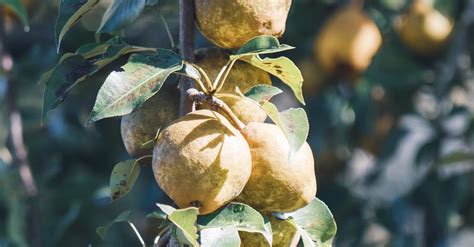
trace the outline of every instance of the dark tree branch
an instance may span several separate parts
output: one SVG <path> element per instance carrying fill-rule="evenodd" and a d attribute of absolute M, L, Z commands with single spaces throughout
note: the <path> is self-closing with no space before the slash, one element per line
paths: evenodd
<path fill-rule="evenodd" d="M 13 61 L 10 55 L 6 51 L 5 43 L 6 38 L 5 25 L 5 17 L 4 19 L 2 8 L 0 8 L 0 70 L 5 73 L 7 81 L 6 102 L 9 120 L 9 141 L 12 151 L 14 165 L 18 168 L 21 180 L 26 192 L 26 202 L 27 208 L 26 217 L 27 235 L 29 246 L 41 246 L 40 227 L 40 213 L 39 206 L 37 201 L 38 191 L 30 166 L 27 159 L 27 153 L 23 136 L 23 128 L 21 114 L 16 102 L 17 97 L 15 83 L 7 76 L 11 70 L 13 65 Z"/>
<path fill-rule="evenodd" d="M 195 25 L 194 23 L 195 19 L 194 0 L 179 0 L 180 5 L 179 16 L 180 21 L 179 28 L 179 37 L 180 49 L 181 55 L 183 59 L 189 62 L 194 62 L 194 50 L 195 46 L 194 42 L 195 36 Z M 180 104 L 180 114 L 183 115 L 192 111 L 193 102 L 187 97 L 187 92 L 189 89 L 194 88 L 194 82 L 191 78 L 182 77 L 179 84 L 181 99 Z"/>

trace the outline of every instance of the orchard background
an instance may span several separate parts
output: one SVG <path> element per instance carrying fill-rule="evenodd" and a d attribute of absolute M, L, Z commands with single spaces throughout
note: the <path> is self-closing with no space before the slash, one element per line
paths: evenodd
<path fill-rule="evenodd" d="M 474 197 L 472 173 L 474 169 L 474 81 L 471 60 L 473 50 L 471 33 L 474 29 L 474 0 L 445 1 L 441 0 L 426 1 L 454 22 L 454 27 L 448 41 L 434 54 L 427 56 L 415 52 L 403 43 L 395 28 L 398 17 L 410 9 L 411 0 L 366 0 L 363 9 L 381 32 L 381 45 L 367 69 L 356 75 L 343 76 L 345 69 L 328 77 L 315 57 L 314 43 L 323 26 L 347 1 L 325 0 L 294 0 L 289 14 L 285 33 L 279 42 L 297 47 L 283 53 L 296 63 L 303 73 L 306 108 L 311 128 L 308 140 L 314 152 L 318 185 L 317 197 L 326 203 L 333 213 L 338 226 L 334 246 L 470 246 L 474 237 Z M 43 75 L 57 64 L 60 58 L 54 36 L 54 28 L 58 11 L 58 1 L 41 1 L 29 0 L 27 6 L 29 23 L 28 32 L 18 19 L 7 13 L 1 38 L 11 59 L 2 59 L 3 71 L 0 75 L 0 240 L 0 246 L 24 246 L 30 241 L 45 246 L 136 246 L 137 241 L 133 231 L 124 224 L 113 225 L 104 241 L 96 233 L 96 228 L 109 222 L 123 211 L 132 209 L 132 220 L 146 241 L 152 242 L 159 222 L 145 217 L 156 209 L 155 202 L 172 203 L 157 186 L 149 167 L 144 168 L 131 193 L 114 203 L 110 203 L 109 178 L 114 164 L 129 158 L 121 141 L 119 118 L 107 119 L 84 127 L 107 71 L 94 75 L 72 91 L 64 104 L 49 113 L 42 125 L 43 88 L 38 83 Z M 135 20 L 127 25 L 123 33 L 125 41 L 136 46 L 170 48 L 178 41 L 178 0 L 160 0 L 153 3 Z M 95 41 L 95 33 L 111 0 L 102 0 L 93 10 L 85 15 L 65 36 L 60 48 L 61 54 L 74 51 L 84 44 Z M 272 101 L 281 109 L 300 106 L 289 89 L 277 96 Z M 209 43 L 196 30 L 196 48 L 211 47 Z M 23 133 L 24 144 L 12 141 L 18 130 Z M 109 67 L 124 65 L 128 56 L 122 56 Z M 14 87 L 14 93 L 7 89 L 7 79 Z M 274 84 L 280 86 L 280 82 L 275 79 Z M 32 176 L 27 175 L 31 166 Z"/>

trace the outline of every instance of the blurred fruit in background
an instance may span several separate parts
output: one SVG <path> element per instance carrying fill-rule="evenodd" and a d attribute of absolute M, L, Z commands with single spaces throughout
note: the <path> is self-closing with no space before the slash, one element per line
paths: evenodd
<path fill-rule="evenodd" d="M 403 43 L 417 54 L 423 56 L 432 56 L 437 54 L 445 45 L 449 38 L 453 28 L 453 22 L 424 0 L 415 0 L 410 7 L 407 12 L 402 15 L 396 20 L 395 25 L 397 31 Z"/>

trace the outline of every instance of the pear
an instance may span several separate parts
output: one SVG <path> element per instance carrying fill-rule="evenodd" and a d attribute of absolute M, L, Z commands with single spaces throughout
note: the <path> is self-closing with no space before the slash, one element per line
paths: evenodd
<path fill-rule="evenodd" d="M 158 130 L 164 126 L 165 124 L 177 119 L 179 116 L 179 92 L 175 89 L 163 89 L 144 103 L 142 106 L 132 113 L 121 118 L 121 135 L 127 152 L 133 157 L 138 158 L 143 156 L 152 154 L 153 146 L 143 145 L 146 143 L 153 140 L 156 136 Z"/>
<path fill-rule="evenodd" d="M 298 237 L 295 226 L 287 220 L 280 220 L 270 214 L 268 215 L 272 230 L 272 247 L 296 247 L 298 243 Z M 270 247 L 269 243 L 266 240 L 260 233 L 239 232 L 241 240 L 241 247 Z"/>
<path fill-rule="evenodd" d="M 252 38 L 262 35 L 270 35 L 279 37 L 285 32 L 286 21 L 291 4 L 291 0 L 234 0 L 230 1 L 216 0 L 195 0 L 195 6 L 196 18 L 198 26 L 202 34 L 211 42 L 220 47 L 228 49 L 235 49 L 239 48 Z"/>
<path fill-rule="evenodd" d="M 264 122 L 267 116 L 266 114 L 256 103 L 244 98 L 237 94 L 236 89 L 237 88 L 243 93 L 244 93 L 254 86 L 262 84 L 270 85 L 272 84 L 270 76 L 267 72 L 241 61 L 237 61 L 230 72 L 222 88 L 217 94 L 230 94 L 234 96 L 217 96 L 226 103 L 241 121 L 245 124 L 252 122 Z M 213 82 L 222 68 L 228 61 L 231 54 L 224 50 L 216 48 L 206 49 L 198 50 L 196 56 L 196 64 L 203 68 Z"/>
<path fill-rule="evenodd" d="M 443 47 L 449 38 L 453 28 L 453 23 L 445 16 L 431 6 L 421 1 L 415 1 L 409 10 L 396 21 L 395 26 L 403 43 L 417 54 L 421 56 L 429 56 L 436 55 Z"/>
<path fill-rule="evenodd" d="M 355 4 L 350 4 L 336 12 L 323 26 L 315 41 L 315 56 L 325 72 L 329 74 L 341 71 L 350 76 L 355 76 L 366 70 L 382 43 L 382 37 L 378 28 L 372 20 L 366 15 L 361 7 Z"/>
<path fill-rule="evenodd" d="M 247 204 L 260 211 L 291 212 L 308 205 L 314 198 L 316 193 L 316 180 L 314 166 L 314 159 L 311 149 L 307 143 L 306 143 L 295 153 L 290 156 L 290 145 L 283 131 L 277 126 L 273 124 L 261 123 L 249 123 L 242 132 L 250 147 L 252 158 L 252 172 L 248 182 L 241 194 L 236 200 Z"/>
<path fill-rule="evenodd" d="M 220 113 L 208 110 L 200 110 L 188 114 L 180 118 L 161 131 L 154 148 L 152 165 L 155 178 L 158 184 L 167 195 L 181 208 L 193 206 L 198 207 L 200 214 L 207 214 L 212 212 L 236 198 L 242 191 L 250 176 L 252 164 L 249 146 L 243 136 Z"/>

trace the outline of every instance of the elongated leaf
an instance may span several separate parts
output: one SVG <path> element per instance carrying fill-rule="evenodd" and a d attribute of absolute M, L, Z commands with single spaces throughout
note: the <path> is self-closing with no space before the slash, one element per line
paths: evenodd
<path fill-rule="evenodd" d="M 49 76 L 45 77 L 46 81 L 43 103 L 43 118 L 49 110 L 53 109 L 63 102 L 75 84 L 85 79 L 87 75 L 92 73 L 97 70 L 97 66 L 80 55 L 71 55 L 66 58 L 51 72 Z"/>
<path fill-rule="evenodd" d="M 232 228 L 211 228 L 209 229 L 205 229 L 200 232 L 201 246 L 212 247 L 240 247 L 241 243 L 238 231 Z"/>
<path fill-rule="evenodd" d="M 121 198 L 130 192 L 138 177 L 140 173 L 141 167 L 139 163 L 134 160 L 129 160 L 127 161 L 118 163 L 113 169 L 110 180 L 111 197 L 113 201 Z"/>
<path fill-rule="evenodd" d="M 268 85 L 265 85 L 261 84 L 263 85 L 258 85 L 251 88 L 245 93 L 245 96 L 255 101 L 260 103 L 268 101 L 270 101 L 272 97 L 282 93 L 283 91 L 276 87 Z"/>
<path fill-rule="evenodd" d="M 142 12 L 146 4 L 146 0 L 114 0 L 113 2 L 107 10 L 102 19 L 101 25 L 96 33 L 114 33 L 120 31 L 121 29 L 134 22 Z"/>
<path fill-rule="evenodd" d="M 289 141 L 291 149 L 294 152 L 298 151 L 305 142 L 308 136 L 309 132 L 309 124 L 306 112 L 301 108 L 292 108 L 287 110 L 280 112 L 280 118 L 282 126 L 287 137 Z"/>
<path fill-rule="evenodd" d="M 99 91 L 96 102 L 88 122 L 97 121 L 104 118 L 125 115 L 130 113 L 148 99 L 158 92 L 170 74 L 181 69 L 184 63 L 179 56 L 173 52 L 167 50 L 159 49 L 156 54 L 150 55 L 136 55 L 132 56 L 127 64 L 122 67 L 123 71 L 117 72 L 113 72 L 109 75 L 104 84 Z"/>
<path fill-rule="evenodd" d="M 251 56 L 261 54 L 267 54 L 281 52 L 295 48 L 288 45 L 281 44 L 276 37 L 268 35 L 263 35 L 254 38 L 246 43 L 239 49 L 235 55 L 231 56 L 231 59 L 238 59 L 245 56 Z"/>
<path fill-rule="evenodd" d="M 232 202 L 225 207 L 220 209 L 215 212 L 208 215 L 201 216 L 198 221 L 198 225 L 201 230 L 215 228 L 232 228 L 235 232 L 242 231 L 246 232 L 259 233 L 263 235 L 267 241 L 271 244 L 272 236 L 269 220 L 257 211 L 249 206 L 241 203 Z"/>
<path fill-rule="evenodd" d="M 128 45 L 122 38 L 118 36 L 114 36 L 114 37 L 110 39 L 104 43 L 90 43 L 83 45 L 76 50 L 76 54 L 79 54 L 83 56 L 88 59 L 106 53 L 107 49 L 111 46 L 126 46 Z"/>
<path fill-rule="evenodd" d="M 27 27 L 28 25 L 28 15 L 26 9 L 21 0 L 0 0 L 0 6 L 3 5 L 5 6 L 15 13 L 20 19 L 23 25 L 23 26 Z"/>
<path fill-rule="evenodd" d="M 328 207 L 319 199 L 315 198 L 310 204 L 305 207 L 300 209 L 293 213 L 290 213 L 289 216 L 293 218 L 298 227 L 299 231 L 298 231 L 301 236 L 305 247 L 308 246 L 331 246 L 337 231 L 337 227 L 333 216 Z"/>
<path fill-rule="evenodd" d="M 305 103 L 302 91 L 303 82 L 304 80 L 301 72 L 298 68 L 290 59 L 286 57 L 272 58 L 268 58 L 262 59 L 257 55 L 253 56 L 245 56 L 240 59 L 271 74 L 279 78 L 280 80 L 291 88 L 299 102 L 304 105 Z"/>
<path fill-rule="evenodd" d="M 155 49 L 151 48 L 134 47 L 116 40 L 112 40 L 105 44 L 101 44 L 94 47 L 91 45 L 78 51 L 77 53 L 81 53 L 89 57 L 87 58 L 96 57 L 93 61 L 88 60 L 80 54 L 65 54 L 57 66 L 52 70 L 46 73 L 41 79 L 39 84 L 46 83 L 44 99 L 43 118 L 45 117 L 47 112 L 59 106 L 66 98 L 73 88 L 90 76 L 96 73 L 123 55 L 134 52 L 155 51 Z"/>
<path fill-rule="evenodd" d="M 264 110 L 273 122 L 283 131 L 289 142 L 291 150 L 290 157 L 298 151 L 305 142 L 308 136 L 309 132 L 309 122 L 305 111 L 301 108 L 293 108 L 280 112 L 279 113 L 276 106 L 270 102 L 267 101 L 260 104 Z"/>
<path fill-rule="evenodd" d="M 65 35 L 77 21 L 79 21 L 81 17 L 93 8 L 100 0 L 61 0 L 59 8 L 58 16 L 56 21 L 55 32 L 56 43 L 58 52 L 59 52 L 61 43 Z"/>
<path fill-rule="evenodd" d="M 108 223 L 103 226 L 97 228 L 96 233 L 104 240 L 107 233 L 109 229 L 112 225 L 116 223 L 127 222 L 130 220 L 131 212 L 132 211 L 124 211 L 119 215 L 112 221 Z"/>
<path fill-rule="evenodd" d="M 188 244 L 194 246 L 199 246 L 197 239 L 198 237 L 196 224 L 197 218 L 199 212 L 198 208 L 191 207 L 184 209 L 175 209 L 170 206 L 162 204 L 157 204 L 161 211 L 163 213 L 167 215 L 167 220 L 171 221 L 176 228 L 174 231 L 175 234 L 182 243 Z"/>

